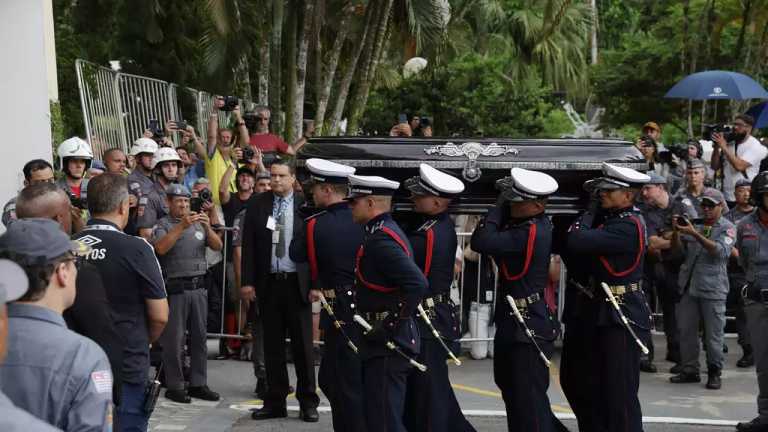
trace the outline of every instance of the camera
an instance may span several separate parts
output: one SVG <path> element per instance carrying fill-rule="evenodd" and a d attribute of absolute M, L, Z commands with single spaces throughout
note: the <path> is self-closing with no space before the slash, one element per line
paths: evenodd
<path fill-rule="evenodd" d="M 703 139 L 711 141 L 713 133 L 720 133 L 724 137 L 726 141 L 732 141 L 734 138 L 733 134 L 734 132 L 734 128 L 732 125 L 722 124 L 709 124 L 704 126 Z"/>
<path fill-rule="evenodd" d="M 69 191 L 65 191 L 67 194 L 69 198 L 71 205 L 77 208 L 83 210 L 88 210 L 87 201 L 82 199 L 82 198 L 76 196 L 76 195 Z"/>
<path fill-rule="evenodd" d="M 150 119 L 148 123 L 147 129 L 152 132 L 152 140 L 162 140 L 165 136 L 164 130 L 159 120 L 155 119 Z"/>
<path fill-rule="evenodd" d="M 255 151 L 250 147 L 245 147 L 243 148 L 242 149 L 242 159 L 238 162 L 244 164 L 250 163 L 251 159 L 253 159 L 255 155 Z"/>
<path fill-rule="evenodd" d="M 652 138 L 650 136 L 644 135 L 642 136 L 641 136 L 639 140 L 642 146 L 645 147 L 656 147 L 656 141 Z"/>
<path fill-rule="evenodd" d="M 184 120 L 179 120 L 175 121 L 177 129 L 180 131 L 184 131 L 187 129 L 188 125 Z"/>
<path fill-rule="evenodd" d="M 675 222 L 679 225 L 683 226 L 690 225 L 694 225 L 701 224 L 704 222 L 703 218 L 691 218 L 687 215 L 680 215 L 675 218 Z"/>
<path fill-rule="evenodd" d="M 419 127 L 423 129 L 424 128 L 429 127 L 431 126 L 431 122 L 429 118 L 427 117 L 421 117 L 419 123 Z"/>
<path fill-rule="evenodd" d="M 252 133 L 256 132 L 258 129 L 259 117 L 255 112 L 251 111 L 246 113 L 243 117 L 243 121 L 247 129 Z"/>
<path fill-rule="evenodd" d="M 204 202 L 202 198 L 198 197 L 192 197 L 190 200 L 190 208 L 191 212 L 196 213 L 201 213 Z"/>
<path fill-rule="evenodd" d="M 239 105 L 239 100 L 237 97 L 233 96 L 227 96 L 223 97 L 224 104 L 223 106 L 219 108 L 219 110 L 224 111 L 232 111 L 236 108 L 235 107 Z"/>
<path fill-rule="evenodd" d="M 212 194 L 210 190 L 206 188 L 199 191 L 198 196 L 200 198 L 205 202 L 212 202 L 213 196 L 212 198 Z"/>

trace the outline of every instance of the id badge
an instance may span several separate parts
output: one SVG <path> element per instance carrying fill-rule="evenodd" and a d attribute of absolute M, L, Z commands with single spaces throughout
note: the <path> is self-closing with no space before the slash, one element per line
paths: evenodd
<path fill-rule="evenodd" d="M 266 224 L 266 228 L 274 232 L 276 229 L 276 220 L 271 216 L 269 216 L 267 221 Z"/>
<path fill-rule="evenodd" d="M 279 243 L 280 233 L 281 233 L 280 230 L 275 230 L 273 231 L 272 232 L 272 244 L 276 244 L 275 245 Z"/>

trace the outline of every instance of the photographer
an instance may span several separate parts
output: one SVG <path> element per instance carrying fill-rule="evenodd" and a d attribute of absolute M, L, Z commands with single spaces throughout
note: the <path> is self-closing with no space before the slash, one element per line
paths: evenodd
<path fill-rule="evenodd" d="M 305 122 L 302 136 L 295 142 L 291 145 L 289 145 L 279 137 L 269 132 L 269 124 L 271 116 L 271 112 L 268 107 L 260 106 L 255 108 L 254 112 L 250 113 L 246 116 L 247 130 L 251 131 L 250 135 L 246 134 L 249 138 L 250 146 L 263 152 L 276 152 L 291 155 L 295 155 L 298 151 L 314 134 L 314 122 L 308 121 Z"/>
<path fill-rule="evenodd" d="M 722 170 L 723 185 L 722 190 L 730 209 L 735 203 L 735 184 L 740 177 L 751 181 L 759 171 L 760 162 L 768 155 L 768 148 L 764 147 L 758 140 L 751 135 L 754 124 L 754 118 L 746 114 L 736 115 L 733 125 L 733 131 L 727 135 L 717 131 L 712 133 L 713 151 L 711 158 L 711 166 L 714 171 Z"/>
<path fill-rule="evenodd" d="M 680 345 L 682 371 L 669 379 L 673 383 L 697 383 L 701 381 L 699 373 L 699 330 L 703 321 L 708 372 L 707 389 L 721 389 L 721 373 L 724 363 L 723 351 L 725 319 L 725 305 L 728 292 L 727 262 L 735 243 L 736 230 L 733 224 L 722 216 L 726 204 L 722 192 L 712 188 L 706 188 L 701 195 L 702 220 L 694 220 L 678 214 L 674 216 L 672 242 L 672 247 L 685 253 L 685 260 L 680 269 L 678 283 L 682 296 L 677 306 L 677 315 L 680 333 Z"/>
<path fill-rule="evenodd" d="M 167 389 L 165 396 L 170 400 L 181 403 L 191 403 L 191 397 L 212 401 L 219 401 L 219 395 L 207 388 L 207 359 L 206 336 L 207 302 L 205 275 L 207 271 L 206 246 L 218 251 L 222 248 L 221 237 L 211 229 L 211 210 L 190 212 L 191 193 L 184 185 L 172 184 L 165 189 L 169 214 L 159 220 L 153 229 L 152 240 L 165 277 L 170 311 L 168 322 L 161 337 Z M 190 336 L 189 349 L 191 360 L 190 385 L 186 390 L 182 371 L 185 334 L 187 330 Z"/>
<path fill-rule="evenodd" d="M 168 186 L 178 180 L 178 173 L 181 163 L 181 159 L 173 148 L 167 147 L 162 147 L 156 151 L 152 160 L 152 169 L 154 173 L 155 181 L 150 189 L 143 194 L 146 201 L 142 211 L 139 212 L 137 224 L 139 235 L 146 239 L 151 238 L 152 233 L 152 229 L 158 220 L 166 216 L 169 212 L 165 195 L 165 191 Z"/>
<path fill-rule="evenodd" d="M 55 183 L 53 168 L 50 163 L 42 159 L 35 159 L 26 163 L 22 170 L 25 179 L 23 183 L 24 187 L 40 183 Z M 16 196 L 4 205 L 2 215 L 2 223 L 7 228 L 11 223 L 17 219 L 16 212 Z"/>

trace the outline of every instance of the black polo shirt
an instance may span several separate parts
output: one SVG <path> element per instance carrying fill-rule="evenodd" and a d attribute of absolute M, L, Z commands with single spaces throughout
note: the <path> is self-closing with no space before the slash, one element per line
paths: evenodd
<path fill-rule="evenodd" d="M 97 268 L 105 285 L 107 297 L 114 312 L 115 327 L 118 333 L 122 335 L 122 381 L 134 384 L 144 383 L 148 380 L 149 356 L 149 343 L 145 300 L 167 298 L 161 271 L 152 246 L 143 239 L 125 234 L 109 221 L 94 219 L 89 222 L 85 229 L 73 237 L 89 245 L 91 250 L 86 260 Z"/>

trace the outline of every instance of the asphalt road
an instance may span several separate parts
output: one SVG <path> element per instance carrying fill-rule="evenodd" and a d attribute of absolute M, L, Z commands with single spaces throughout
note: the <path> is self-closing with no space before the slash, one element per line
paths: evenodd
<path fill-rule="evenodd" d="M 734 366 L 741 352 L 733 339 L 728 339 L 730 348 L 723 377 L 723 389 L 718 391 L 706 390 L 703 384 L 674 385 L 669 383 L 667 370 L 672 364 L 657 361 L 660 373 L 641 375 L 640 397 L 644 416 L 644 428 L 646 432 L 733 431 L 735 422 L 751 419 L 756 414 L 755 397 L 757 391 L 754 368 L 739 369 Z M 161 398 L 150 422 L 152 431 L 301 431 L 332 431 L 328 402 L 321 395 L 320 422 L 312 425 L 298 421 L 297 402 L 291 395 L 288 401 L 290 418 L 257 422 L 250 419 L 249 409 L 260 405 L 261 401 L 255 400 L 252 392 L 255 384 L 251 363 L 231 360 L 221 361 L 209 360 L 209 386 L 223 395 L 223 400 L 217 403 L 195 401 L 190 405 L 177 404 Z M 460 367 L 450 366 L 451 378 L 460 405 L 478 431 L 507 431 L 503 402 L 492 377 L 492 360 L 468 360 Z M 559 386 L 558 367 L 553 367 L 549 394 L 553 410 L 573 432 L 578 430 L 572 414 Z M 657 357 L 664 358 L 664 352 L 661 337 L 656 337 Z M 560 360 L 556 356 L 552 365 L 557 366 Z M 208 343 L 212 354 L 215 343 Z M 288 374 L 295 383 L 295 377 L 292 371 Z"/>

